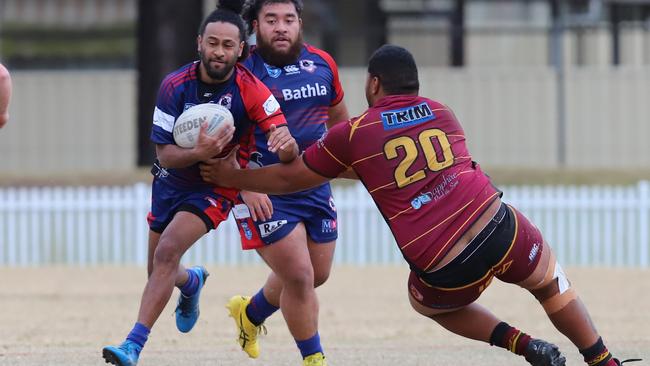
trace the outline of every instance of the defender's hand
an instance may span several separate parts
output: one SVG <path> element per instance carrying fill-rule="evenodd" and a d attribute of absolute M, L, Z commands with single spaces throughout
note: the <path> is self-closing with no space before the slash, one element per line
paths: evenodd
<path fill-rule="evenodd" d="M 241 191 L 240 194 L 243 201 L 248 207 L 252 217 L 253 221 L 263 220 L 263 221 L 272 219 L 273 210 L 273 206 L 271 201 L 268 196 L 268 195 L 260 193 L 245 191 Z"/>
<path fill-rule="evenodd" d="M 238 147 L 233 148 L 227 156 L 222 158 L 211 158 L 204 161 L 199 165 L 201 175 L 204 181 L 216 185 L 223 187 L 231 187 L 228 181 L 231 172 L 241 169 L 237 159 L 237 154 L 239 147 Z"/>

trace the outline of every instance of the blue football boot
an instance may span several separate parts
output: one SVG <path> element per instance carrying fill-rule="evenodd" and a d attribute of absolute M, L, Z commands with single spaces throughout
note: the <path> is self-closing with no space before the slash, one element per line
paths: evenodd
<path fill-rule="evenodd" d="M 189 269 L 194 272 L 195 272 L 198 277 L 199 281 L 198 289 L 194 295 L 187 297 L 181 293 L 179 297 L 177 306 L 175 311 L 177 328 L 180 332 L 187 333 L 193 328 L 198 319 L 200 313 L 199 308 L 199 299 L 201 291 L 209 274 L 206 269 L 200 266 L 196 266 Z"/>
<path fill-rule="evenodd" d="M 125 340 L 122 344 L 116 347 L 114 346 L 108 346 L 103 348 L 102 353 L 106 363 L 121 366 L 136 366 L 142 348 L 137 344 L 129 340 Z"/>

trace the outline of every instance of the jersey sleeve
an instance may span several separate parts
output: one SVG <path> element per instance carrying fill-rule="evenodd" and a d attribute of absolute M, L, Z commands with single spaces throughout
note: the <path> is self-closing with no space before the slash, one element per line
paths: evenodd
<path fill-rule="evenodd" d="M 153 115 L 153 124 L 150 137 L 151 141 L 156 144 L 175 144 L 173 136 L 173 129 L 175 121 L 181 113 L 176 97 L 175 88 L 169 76 L 161 83 Z"/>
<path fill-rule="evenodd" d="M 278 102 L 266 85 L 265 85 L 248 70 L 242 66 L 238 68 L 239 73 L 237 80 L 245 109 L 250 119 L 266 133 L 270 130 L 271 125 L 278 127 L 287 125 L 287 122 Z"/>
<path fill-rule="evenodd" d="M 340 80 L 339 76 L 338 67 L 336 63 L 330 54 L 323 50 L 316 48 L 312 46 L 308 46 L 309 50 L 319 55 L 328 65 L 332 73 L 332 88 L 333 92 L 331 97 L 330 106 L 334 106 L 338 104 L 343 100 L 344 94 L 342 86 Z"/>
<path fill-rule="evenodd" d="M 311 145 L 303 154 L 303 161 L 308 168 L 320 175 L 330 178 L 335 178 L 350 167 L 352 158 L 349 139 L 350 133 L 350 122 L 345 123 L 340 123 L 331 128 L 317 143 Z"/>

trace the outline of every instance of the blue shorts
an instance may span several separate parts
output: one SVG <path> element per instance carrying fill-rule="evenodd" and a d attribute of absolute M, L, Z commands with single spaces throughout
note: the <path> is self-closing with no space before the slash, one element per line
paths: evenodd
<path fill-rule="evenodd" d="M 151 210 L 147 217 L 150 230 L 161 234 L 171 221 L 176 213 L 180 211 L 184 211 L 192 213 L 202 219 L 206 226 L 206 232 L 216 228 L 221 222 L 226 220 L 236 198 L 238 191 L 230 189 L 205 187 L 192 190 L 188 190 L 178 189 L 155 177 L 152 186 L 152 199 Z"/>
<path fill-rule="evenodd" d="M 243 249 L 254 249 L 269 245 L 280 240 L 288 235 L 300 221 L 304 223 L 308 235 L 315 243 L 323 243 L 335 241 L 338 235 L 336 210 L 329 183 L 311 190 L 294 194 L 279 196 L 269 196 L 273 205 L 273 214 L 270 220 L 253 222 L 245 205 L 240 201 L 233 211 L 241 236 Z"/>

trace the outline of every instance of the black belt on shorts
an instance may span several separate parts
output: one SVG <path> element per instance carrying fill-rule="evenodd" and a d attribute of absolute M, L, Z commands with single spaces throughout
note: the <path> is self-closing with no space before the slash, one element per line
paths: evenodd
<path fill-rule="evenodd" d="M 453 267 L 464 263 L 477 252 L 490 237 L 501 223 L 506 215 L 508 209 L 505 203 L 502 202 L 497 212 L 481 231 L 470 241 L 460 254 L 447 264 L 441 268 L 433 272 L 426 272 L 412 265 L 411 268 L 421 279 L 428 283 L 434 284 L 441 277 L 446 277 L 445 268 L 453 268 Z"/>

